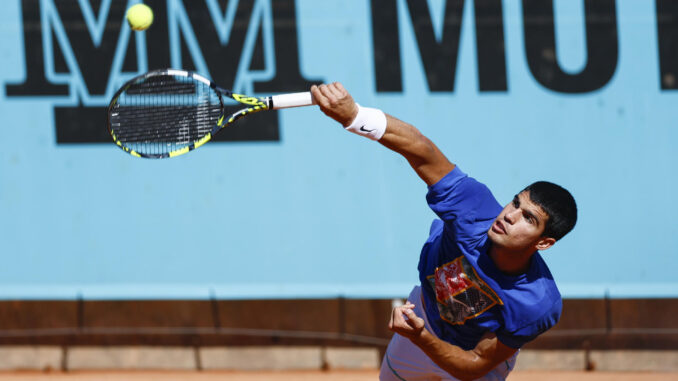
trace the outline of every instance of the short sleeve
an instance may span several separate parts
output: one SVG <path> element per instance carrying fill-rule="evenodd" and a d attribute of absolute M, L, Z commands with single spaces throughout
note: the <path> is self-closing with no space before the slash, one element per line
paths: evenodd
<path fill-rule="evenodd" d="M 474 236 L 486 232 L 492 222 L 501 211 L 502 207 L 496 200 L 490 191 L 485 185 L 470 177 L 460 170 L 458 166 L 436 183 L 430 186 L 426 197 L 430 208 L 449 226 L 453 228 L 457 237 Z"/>
<path fill-rule="evenodd" d="M 538 336 L 552 328 L 559 320 L 562 308 L 562 301 L 559 299 L 554 305 L 552 309 L 546 314 L 536 321 L 530 323 L 514 331 L 510 332 L 506 330 L 500 330 L 496 332 L 497 337 L 499 341 L 508 346 L 516 349 L 520 348 L 525 344 L 533 340 Z"/>
<path fill-rule="evenodd" d="M 525 331 L 523 332 L 508 333 L 506 332 L 497 332 L 497 339 L 502 343 L 507 346 L 515 349 L 519 349 L 525 344 L 535 339 L 539 335 L 546 331 L 540 332 Z"/>

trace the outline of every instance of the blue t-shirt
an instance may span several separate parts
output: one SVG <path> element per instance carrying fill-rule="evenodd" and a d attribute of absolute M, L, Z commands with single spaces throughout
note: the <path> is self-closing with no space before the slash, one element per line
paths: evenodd
<path fill-rule="evenodd" d="M 530 267 L 526 273 L 516 276 L 506 275 L 497 268 L 488 253 L 490 243 L 487 233 L 494 220 L 503 209 L 485 185 L 468 176 L 457 167 L 428 189 L 427 200 L 431 208 L 440 218 L 433 221 L 429 237 L 422 250 L 418 267 L 427 317 L 438 337 L 467 350 L 474 348 L 485 333 L 494 332 L 502 343 L 513 348 L 519 348 L 556 324 L 561 316 L 562 300 L 550 271 L 538 252 L 532 256 Z"/>

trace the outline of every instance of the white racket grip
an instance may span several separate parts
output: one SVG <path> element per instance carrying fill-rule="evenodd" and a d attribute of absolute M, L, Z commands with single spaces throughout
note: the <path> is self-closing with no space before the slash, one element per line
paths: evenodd
<path fill-rule="evenodd" d="M 313 105 L 313 101 L 312 96 L 310 92 L 301 92 L 297 93 L 293 93 L 283 94 L 271 96 L 272 104 L 271 109 L 280 109 L 287 108 Z"/>

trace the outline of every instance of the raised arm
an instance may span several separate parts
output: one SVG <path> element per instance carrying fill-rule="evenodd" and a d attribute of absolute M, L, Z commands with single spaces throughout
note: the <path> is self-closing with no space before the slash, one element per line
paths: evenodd
<path fill-rule="evenodd" d="M 448 173 L 454 169 L 454 165 L 448 160 L 436 146 L 417 129 L 413 126 L 389 115 L 385 115 L 386 120 L 385 131 L 378 138 L 378 142 L 390 149 L 402 155 L 409 163 L 418 175 L 426 184 L 431 185 L 435 183 Z M 323 112 L 346 128 L 351 130 L 355 127 L 355 132 L 370 137 L 369 133 L 376 127 L 370 125 L 370 119 L 360 126 L 352 126 L 359 112 L 359 107 L 350 95 L 340 83 L 336 82 L 331 84 L 310 87 L 315 101 Z M 372 109 L 367 109 L 375 113 L 380 111 Z"/>

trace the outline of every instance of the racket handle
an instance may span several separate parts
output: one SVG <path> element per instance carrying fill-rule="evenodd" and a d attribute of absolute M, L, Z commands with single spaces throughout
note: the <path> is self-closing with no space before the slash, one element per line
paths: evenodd
<path fill-rule="evenodd" d="M 276 95 L 270 97 L 271 103 L 270 109 L 280 109 L 287 108 L 314 105 L 313 101 L 312 96 L 310 92 L 301 92 L 297 93 L 292 93 Z"/>

